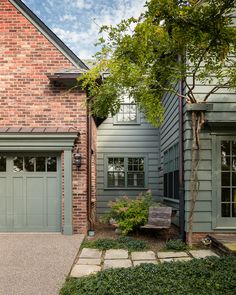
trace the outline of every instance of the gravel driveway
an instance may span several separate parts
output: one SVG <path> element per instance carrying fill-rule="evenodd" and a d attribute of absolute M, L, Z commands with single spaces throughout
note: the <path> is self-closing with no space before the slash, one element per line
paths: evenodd
<path fill-rule="evenodd" d="M 0 295 L 57 295 L 64 281 L 70 270 L 84 236 L 82 235 L 77 235 L 67 236 L 60 234 L 29 234 L 21 233 L 17 234 L 0 234 Z"/>

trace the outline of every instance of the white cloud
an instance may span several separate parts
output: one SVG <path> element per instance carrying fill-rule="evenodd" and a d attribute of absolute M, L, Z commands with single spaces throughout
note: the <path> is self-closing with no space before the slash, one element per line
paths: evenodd
<path fill-rule="evenodd" d="M 75 15 L 69 14 L 65 14 L 59 18 L 59 21 L 63 21 L 61 22 L 68 21 L 73 21 L 71 22 L 76 21 L 77 17 Z"/>
<path fill-rule="evenodd" d="M 118 0 L 115 2 L 115 6 L 110 7 L 112 6 L 103 5 L 101 6 L 100 13 L 96 15 L 94 15 L 94 18 L 98 21 L 99 25 L 115 25 L 119 23 L 122 19 L 127 19 L 131 17 L 132 16 L 136 18 L 139 17 L 142 12 L 144 12 L 144 8 L 145 0 L 138 0 L 134 1 L 128 0 Z"/>
<path fill-rule="evenodd" d="M 122 19 L 126 19 L 132 16 L 137 18 L 144 10 L 145 0 L 47 0 L 41 1 L 40 5 L 38 1 L 32 0 L 23 0 L 33 11 L 37 13 L 40 17 L 58 36 L 60 38 L 81 58 L 90 58 L 99 49 L 94 47 L 94 45 L 98 40 L 99 36 L 98 32 L 102 25 L 117 25 Z"/>
<path fill-rule="evenodd" d="M 75 7 L 77 7 L 77 8 L 82 10 L 83 9 L 90 9 L 92 6 L 92 2 L 89 0 L 75 0 Z"/>

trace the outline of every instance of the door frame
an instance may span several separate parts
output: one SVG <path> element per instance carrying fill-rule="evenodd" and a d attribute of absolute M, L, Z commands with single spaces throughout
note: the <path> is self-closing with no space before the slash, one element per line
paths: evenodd
<path fill-rule="evenodd" d="M 219 134 L 219 133 L 212 134 L 212 226 L 214 230 L 224 230 L 225 232 L 230 231 L 236 231 L 236 218 L 228 217 L 221 217 L 221 212 L 220 208 L 221 200 L 221 140 L 227 140 L 231 141 L 235 139 L 236 142 L 236 134 L 232 132 L 232 133 Z M 233 227 L 232 222 L 234 222 L 234 226 Z"/>

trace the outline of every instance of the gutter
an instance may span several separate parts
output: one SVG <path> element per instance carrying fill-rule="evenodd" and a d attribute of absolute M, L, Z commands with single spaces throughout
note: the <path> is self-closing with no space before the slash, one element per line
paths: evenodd
<path fill-rule="evenodd" d="M 183 131 L 184 133 L 183 118 L 183 105 L 184 107 L 183 98 L 179 96 L 179 217 L 180 235 L 180 239 L 183 241 L 187 240 L 186 239 L 185 226 L 185 201 L 184 182 L 184 136 Z M 184 96 L 184 81 L 181 79 L 179 82 L 179 86 L 180 94 Z M 182 62 L 182 59 L 180 55 L 179 57 L 179 61 Z"/>
<path fill-rule="evenodd" d="M 88 231 L 89 235 L 94 235 L 93 230 L 94 232 L 94 221 L 92 218 L 92 200 L 91 196 L 92 188 L 91 189 L 92 183 L 92 137 L 92 126 L 91 122 L 92 118 L 90 114 L 89 113 L 89 109 L 87 105 L 87 126 L 88 130 L 87 137 L 87 219 L 89 223 L 89 226 Z"/>

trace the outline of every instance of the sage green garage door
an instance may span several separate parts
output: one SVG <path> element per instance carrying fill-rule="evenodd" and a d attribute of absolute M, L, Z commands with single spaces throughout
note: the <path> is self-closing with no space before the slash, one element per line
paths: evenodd
<path fill-rule="evenodd" d="M 0 154 L 0 231 L 18 232 L 23 231 L 34 232 L 61 231 L 61 206 L 60 193 L 59 158 L 57 155 L 31 154 Z"/>

